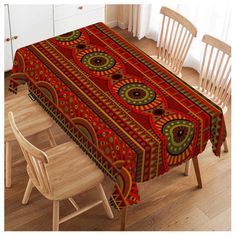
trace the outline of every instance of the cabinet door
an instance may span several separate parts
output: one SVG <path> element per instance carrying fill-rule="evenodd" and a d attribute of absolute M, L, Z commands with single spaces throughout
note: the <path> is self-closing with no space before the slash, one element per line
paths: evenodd
<path fill-rule="evenodd" d="M 31 5 L 27 4 L 27 5 L 21 4 L 23 5 L 9 5 L 11 32 L 13 38 L 17 38 L 12 40 L 13 56 L 16 50 L 16 49 L 44 40 L 53 36 L 53 5 Z"/>
<path fill-rule="evenodd" d="M 54 8 L 54 13 L 55 35 L 59 35 L 85 26 L 99 22 L 104 22 L 105 14 L 105 6 L 102 4 L 99 4 L 95 5 L 58 5 L 60 6 L 55 5 Z"/>
<path fill-rule="evenodd" d="M 12 67 L 12 55 L 11 46 L 10 33 L 9 20 L 8 9 L 8 5 L 5 5 L 4 8 L 4 70 L 6 71 L 11 69 Z"/>

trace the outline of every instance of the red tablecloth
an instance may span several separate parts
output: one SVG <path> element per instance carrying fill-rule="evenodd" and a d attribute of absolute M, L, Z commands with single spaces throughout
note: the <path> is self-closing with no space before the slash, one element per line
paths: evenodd
<path fill-rule="evenodd" d="M 182 80 L 177 77 L 149 57 L 143 52 L 129 43 L 102 23 L 99 23 L 19 49 L 15 55 L 9 90 L 17 93 L 17 86 L 26 82 L 30 91 L 39 103 L 65 131 L 96 163 L 115 183 L 115 190 L 110 202 L 119 209 L 127 205 L 137 203 L 140 199 L 136 183 L 149 180 L 168 171 L 172 167 L 180 164 L 196 156 L 204 150 L 208 140 L 211 140 L 213 153 L 218 156 L 226 135 L 224 119 L 221 109 L 192 88 Z"/>

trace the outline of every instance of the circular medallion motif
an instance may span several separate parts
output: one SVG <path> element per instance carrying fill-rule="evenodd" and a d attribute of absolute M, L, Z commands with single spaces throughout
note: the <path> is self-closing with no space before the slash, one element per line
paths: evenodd
<path fill-rule="evenodd" d="M 95 75 L 100 77 L 100 75 L 102 79 L 109 79 L 105 76 L 116 74 L 121 68 L 121 64 L 119 58 L 117 58 L 117 56 L 112 54 L 111 52 L 107 52 L 105 48 L 99 47 L 94 47 L 91 45 L 87 45 L 83 50 L 82 45 L 77 45 L 76 50 L 74 50 L 72 54 L 75 62 L 85 71 L 90 74 Z"/>
<path fill-rule="evenodd" d="M 121 87 L 118 92 L 119 96 L 123 99 L 129 104 L 137 106 L 144 105 L 146 105 L 154 101 L 156 97 L 156 95 L 154 91 L 144 84 L 142 83 L 128 83 Z"/>
<path fill-rule="evenodd" d="M 127 74 L 125 76 L 123 73 L 121 79 L 119 79 L 115 80 L 112 76 L 111 78 L 115 81 L 112 85 L 112 86 L 110 90 L 114 97 L 115 98 L 124 106 L 135 111 L 146 111 L 160 107 L 163 102 L 165 102 L 163 97 L 159 90 L 154 87 L 153 85 L 148 83 L 145 79 L 135 76 L 131 76 Z M 120 77 L 118 73 L 117 74 L 118 79 Z"/>
<path fill-rule="evenodd" d="M 100 71 L 105 71 L 111 69 L 116 63 L 116 62 L 111 56 L 106 53 L 102 52 L 92 52 L 87 54 L 82 57 L 81 61 L 85 66 L 91 70 Z"/>
<path fill-rule="evenodd" d="M 167 148 L 168 152 L 172 155 L 178 155 L 184 152 L 189 146 L 190 145 L 194 135 L 194 125 L 192 122 L 185 120 L 171 120 L 164 125 L 162 129 L 163 134 L 167 137 Z"/>
<path fill-rule="evenodd" d="M 57 41 L 62 42 L 66 42 L 73 41 L 79 38 L 81 34 L 79 30 L 74 30 L 76 31 L 69 32 L 56 37 L 55 38 Z"/>

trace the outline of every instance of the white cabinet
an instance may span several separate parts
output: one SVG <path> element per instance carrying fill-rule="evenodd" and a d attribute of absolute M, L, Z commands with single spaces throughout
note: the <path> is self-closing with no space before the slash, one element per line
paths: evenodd
<path fill-rule="evenodd" d="M 5 5 L 4 8 L 4 28 L 5 26 L 4 35 L 4 67 L 5 71 L 8 70 L 10 70 L 12 66 L 12 55 L 11 38 L 10 30 L 9 19 L 9 12 L 8 5 Z"/>
<path fill-rule="evenodd" d="M 5 36 L 7 32 L 7 25 L 11 26 L 10 27 L 10 42 L 5 42 L 5 50 L 5 71 L 10 70 L 13 62 L 9 63 L 10 59 L 13 56 L 9 52 L 6 47 L 12 47 L 11 49 L 14 57 L 16 49 L 29 45 L 48 38 L 53 37 L 53 5 L 28 5 L 30 4 L 24 5 L 25 4 L 19 5 L 10 5 L 12 4 L 5 6 Z M 6 39 L 9 37 L 4 37 Z M 6 14 L 9 13 L 9 15 Z"/>
<path fill-rule="evenodd" d="M 9 5 L 11 32 L 12 36 L 16 38 L 12 41 L 13 55 L 17 49 L 27 45 L 32 44 L 45 39 L 49 38 L 53 36 L 53 12 L 52 5 Z"/>
<path fill-rule="evenodd" d="M 100 22 L 104 22 L 105 16 L 105 6 L 104 4 L 82 5 L 74 4 L 64 5 L 60 4 L 62 5 L 54 5 L 54 21 L 55 35 L 59 35 L 79 28 L 95 23 Z"/>
<path fill-rule="evenodd" d="M 57 5 L 35 4 L 20 5 L 12 4 L 8 4 L 4 6 L 5 8 L 5 37 L 4 41 L 5 49 L 4 47 L 5 55 L 5 71 L 12 69 L 12 59 L 17 49 L 46 39 L 64 33 L 98 22 L 104 22 L 105 18 L 105 5 L 103 4 L 84 5 L 66 4 Z"/>

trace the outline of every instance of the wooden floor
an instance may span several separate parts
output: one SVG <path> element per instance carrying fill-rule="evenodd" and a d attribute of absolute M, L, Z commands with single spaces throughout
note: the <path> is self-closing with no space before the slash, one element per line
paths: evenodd
<path fill-rule="evenodd" d="M 207 146 L 205 152 L 198 156 L 201 170 L 203 185 L 203 189 L 197 189 L 197 184 L 193 169 L 188 177 L 183 175 L 184 170 L 184 166 L 180 166 L 172 170 L 164 175 L 147 182 L 139 185 L 141 200 L 140 204 L 129 207 L 127 221 L 127 231 L 200 231 L 204 230 L 217 231 L 231 230 L 231 130 L 231 108 L 225 116 L 228 134 L 229 153 L 222 153 L 220 158 L 214 156 L 212 152 L 210 142 Z M 52 220 L 52 203 L 44 198 L 34 189 L 31 196 L 29 204 L 25 206 L 21 205 L 21 202 L 27 181 L 27 175 L 25 169 L 25 162 L 14 165 L 13 170 L 13 184 L 11 189 L 5 189 L 5 230 L 16 231 L 32 231 L 51 230 Z M 102 206 L 98 206 L 93 209 L 67 222 L 60 225 L 60 231 L 98 231 L 102 230 L 111 231 L 120 229 L 120 212 L 113 210 L 115 217 L 114 221 L 107 218 Z M 137 40 L 127 31 L 116 28 L 114 29 L 123 36 L 150 55 L 155 54 L 155 42 L 148 39 Z M 183 79 L 192 84 L 197 84 L 197 73 L 193 70 L 189 68 L 183 68 Z M 43 148 L 47 146 L 46 134 L 42 133 L 30 138 L 31 142 L 35 143 L 38 147 Z M 96 198 L 96 193 L 92 191 L 80 195 L 76 199 L 82 204 L 86 204 Z M 52 129 L 58 143 L 62 143 L 68 139 L 60 128 L 55 125 Z M 63 201 L 60 208 L 62 216 L 73 210 L 69 202 Z M 16 162 L 22 158 L 22 154 L 17 143 L 14 144 L 13 159 Z M 108 197 L 112 190 L 112 184 L 109 178 L 105 178 L 104 187 Z M 7 90 L 9 79 L 9 72 L 5 77 L 5 95 L 6 99 L 10 94 Z"/>

